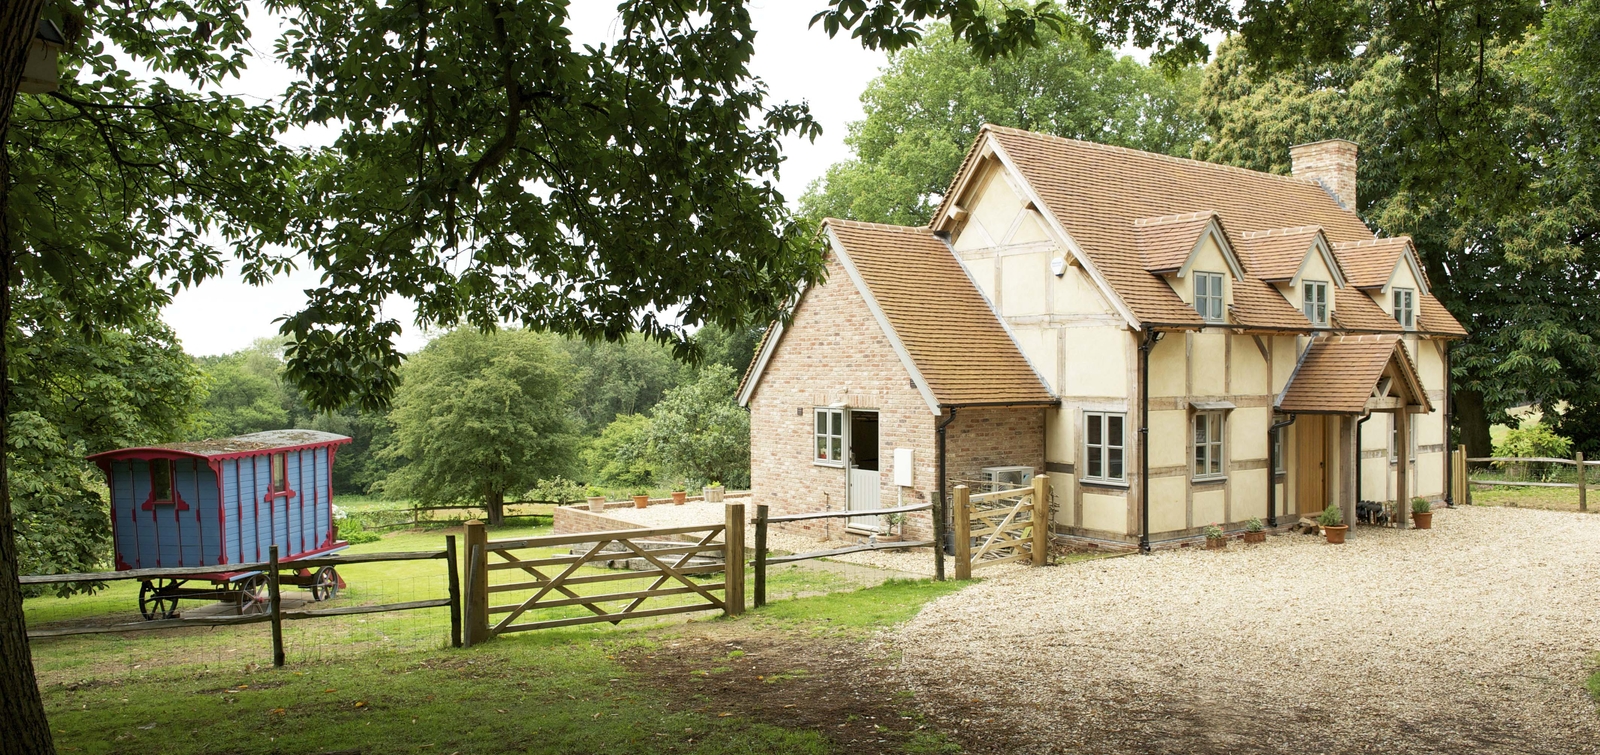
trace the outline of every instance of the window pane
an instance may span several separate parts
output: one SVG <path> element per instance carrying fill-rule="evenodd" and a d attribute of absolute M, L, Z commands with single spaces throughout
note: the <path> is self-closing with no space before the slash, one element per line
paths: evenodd
<path fill-rule="evenodd" d="M 1087 441 L 1089 445 L 1094 446 L 1102 445 L 1104 441 L 1102 423 L 1105 418 L 1103 415 L 1093 414 L 1086 415 L 1087 423 Z"/>
<path fill-rule="evenodd" d="M 1124 417 L 1121 415 L 1107 415 L 1105 419 L 1106 421 L 1106 441 L 1108 445 L 1120 447 L 1124 445 L 1123 436 L 1123 429 Z"/>
<path fill-rule="evenodd" d="M 1195 444 L 1194 474 L 1201 475 L 1205 474 L 1206 466 L 1206 446 L 1202 443 Z"/>
<path fill-rule="evenodd" d="M 1088 467 L 1087 476 L 1096 478 L 1103 477 L 1102 448 L 1095 446 L 1090 446 L 1087 451 Z"/>
<path fill-rule="evenodd" d="M 842 439 L 836 436 L 831 439 L 831 452 L 830 460 L 838 461 L 843 459 L 842 446 Z"/>
<path fill-rule="evenodd" d="M 1123 479 L 1123 451 L 1120 449 L 1108 449 L 1107 455 L 1108 457 L 1108 469 L 1106 477 L 1119 480 Z"/>
<path fill-rule="evenodd" d="M 832 418 L 832 428 L 831 435 L 842 436 L 843 432 L 842 422 L 843 418 L 843 411 L 831 411 L 830 414 Z"/>
<path fill-rule="evenodd" d="M 824 460 L 827 459 L 827 440 L 825 436 L 818 435 L 816 438 L 816 458 Z"/>
<path fill-rule="evenodd" d="M 1209 462 L 1211 474 L 1218 475 L 1222 474 L 1221 461 L 1222 455 L 1221 442 L 1212 444 Z"/>
<path fill-rule="evenodd" d="M 1209 276 L 1202 274 L 1198 274 L 1195 279 L 1196 297 L 1202 299 L 1209 295 Z"/>
<path fill-rule="evenodd" d="M 1197 448 L 1204 445 L 1207 441 L 1207 415 L 1203 414 L 1196 414 L 1194 422 L 1194 442 Z"/>
<path fill-rule="evenodd" d="M 1211 299 L 1211 319 L 1220 320 L 1223 315 L 1223 301 L 1220 288 Z"/>
<path fill-rule="evenodd" d="M 827 413 L 819 411 L 815 412 L 816 420 L 816 433 L 819 435 L 825 435 L 827 432 Z"/>

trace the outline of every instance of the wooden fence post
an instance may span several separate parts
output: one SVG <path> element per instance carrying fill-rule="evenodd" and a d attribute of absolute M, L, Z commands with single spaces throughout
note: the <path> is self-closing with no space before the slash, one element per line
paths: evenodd
<path fill-rule="evenodd" d="M 1048 560 L 1050 544 L 1050 526 L 1049 483 L 1046 475 L 1040 474 L 1033 477 L 1033 551 L 1032 565 L 1038 567 L 1046 565 Z"/>
<path fill-rule="evenodd" d="M 744 589 L 745 566 L 744 549 L 744 535 L 745 513 L 743 503 L 726 503 L 725 508 L 724 556 L 725 570 L 725 586 L 724 593 L 725 615 L 730 616 L 741 615 L 745 610 Z"/>
<path fill-rule="evenodd" d="M 448 535 L 446 539 L 446 550 L 448 590 L 450 602 L 451 638 L 452 647 L 462 647 L 462 607 L 459 577 L 458 554 L 455 535 Z"/>
<path fill-rule="evenodd" d="M 756 506 L 755 533 L 755 554 L 754 573 L 755 577 L 754 596 L 754 606 L 761 609 L 766 603 L 766 567 L 769 506 L 764 503 Z"/>
<path fill-rule="evenodd" d="M 486 642 L 489 638 L 488 615 L 487 534 L 484 522 L 474 519 L 465 524 L 466 542 L 468 550 L 465 611 L 464 644 L 469 647 Z"/>
<path fill-rule="evenodd" d="M 1465 444 L 1459 444 L 1457 448 L 1458 460 L 1457 474 L 1456 478 L 1459 482 L 1458 494 L 1455 499 L 1459 505 L 1470 505 L 1470 487 L 1469 472 L 1467 460 L 1467 453 Z"/>
<path fill-rule="evenodd" d="M 1586 476 L 1586 470 L 1584 454 L 1580 451 L 1576 453 L 1575 459 L 1578 473 L 1577 480 L 1578 503 L 1579 511 L 1585 513 L 1588 509 L 1587 503 Z"/>
<path fill-rule="evenodd" d="M 948 509 L 948 501 L 945 491 L 941 490 L 936 493 L 930 510 L 933 527 L 933 534 L 934 580 L 939 581 L 944 581 L 946 577 L 945 570 L 945 554 L 943 549 L 945 544 L 945 516 Z"/>
<path fill-rule="evenodd" d="M 971 515 L 970 492 L 966 485 L 957 485 L 954 490 L 954 507 L 953 514 L 955 558 L 955 577 L 958 581 L 971 579 L 972 570 L 971 557 Z"/>
<path fill-rule="evenodd" d="M 281 602 L 279 574 L 279 550 L 276 544 L 269 546 L 269 568 L 267 576 L 269 595 L 269 608 L 271 620 L 271 635 L 274 667 L 282 668 L 285 664 L 285 655 L 283 646 Z"/>

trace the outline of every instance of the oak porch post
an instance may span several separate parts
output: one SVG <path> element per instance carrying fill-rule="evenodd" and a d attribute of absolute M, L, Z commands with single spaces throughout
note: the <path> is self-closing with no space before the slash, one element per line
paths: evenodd
<path fill-rule="evenodd" d="M 1410 451 L 1409 435 L 1410 415 L 1407 406 L 1403 403 L 1396 413 L 1396 437 L 1395 441 L 1397 462 L 1396 469 L 1396 528 L 1402 530 L 1408 527 L 1410 519 L 1409 455 Z"/>

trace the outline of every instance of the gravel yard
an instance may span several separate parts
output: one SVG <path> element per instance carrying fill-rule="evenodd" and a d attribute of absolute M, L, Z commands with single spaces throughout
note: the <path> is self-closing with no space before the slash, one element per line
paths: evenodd
<path fill-rule="evenodd" d="M 1430 531 L 1358 530 L 1345 546 L 1327 546 L 1318 538 L 1286 534 L 1252 547 L 1233 542 L 1226 551 L 1183 550 L 1002 574 L 931 604 L 884 642 L 903 653 L 895 674 L 932 716 L 959 732 L 969 749 L 979 752 L 1191 753 L 1600 753 L 1600 711 L 1581 686 L 1600 648 L 1600 516 L 1505 508 L 1440 510 Z"/>

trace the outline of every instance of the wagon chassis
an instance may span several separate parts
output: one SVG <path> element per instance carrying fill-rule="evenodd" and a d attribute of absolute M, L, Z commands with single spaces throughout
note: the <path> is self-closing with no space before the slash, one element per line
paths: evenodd
<path fill-rule="evenodd" d="M 142 581 L 138 601 L 140 613 L 147 620 L 177 618 L 179 600 L 200 600 L 235 604 L 239 616 L 257 614 L 267 611 L 268 595 L 268 577 L 264 570 L 180 578 L 160 578 Z M 291 563 L 284 565 L 278 576 L 279 585 L 292 585 L 307 588 L 316 602 L 336 598 L 343 583 L 333 566 L 326 566 L 313 570 L 294 567 Z M 185 587 L 190 582 L 210 582 L 210 588 Z"/>

